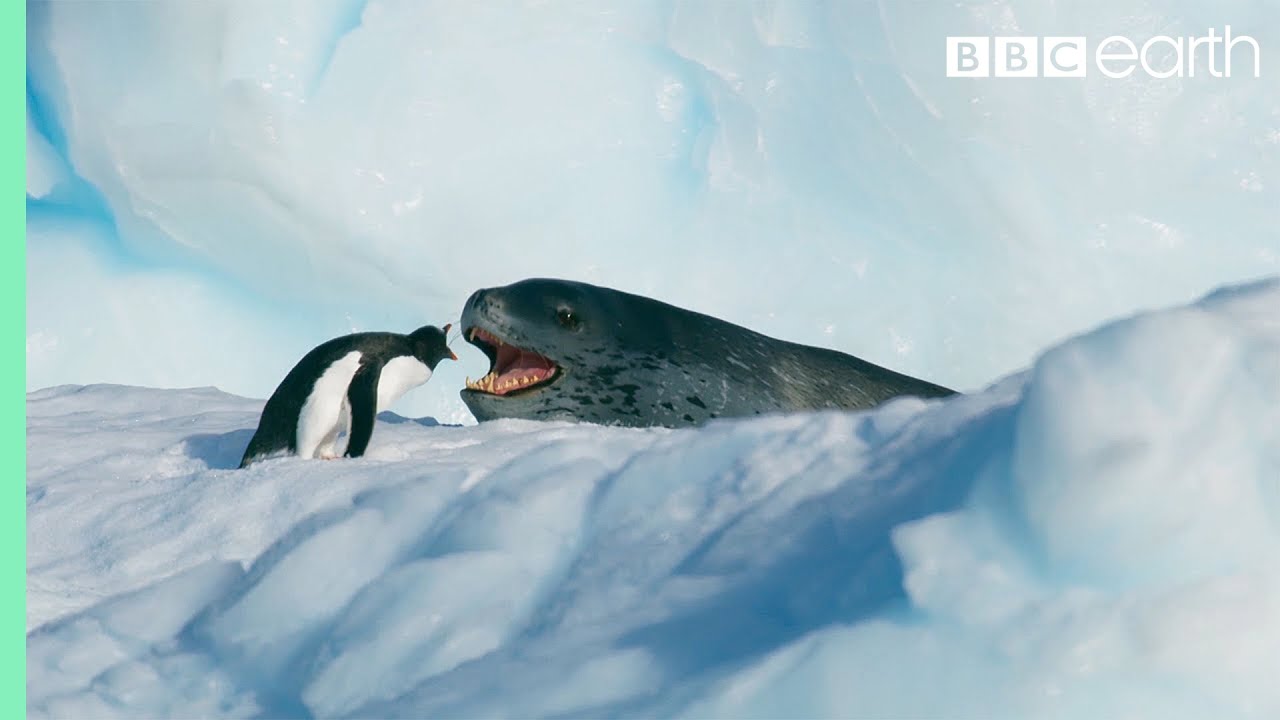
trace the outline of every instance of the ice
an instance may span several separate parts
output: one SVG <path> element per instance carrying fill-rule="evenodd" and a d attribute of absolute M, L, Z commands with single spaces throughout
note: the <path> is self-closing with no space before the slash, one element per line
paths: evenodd
<path fill-rule="evenodd" d="M 315 329 L 282 327 L 270 320 L 283 320 L 282 313 L 246 302 L 233 288 L 191 269 L 139 269 L 120 262 L 101 249 L 110 246 L 110 229 L 93 220 L 45 214 L 28 220 L 27 275 L 40 280 L 28 283 L 27 335 L 28 384 L 45 388 L 81 371 L 86 356 L 95 357 L 93 375 L 103 382 L 128 383 L 147 378 L 154 386 L 185 387 L 213 384 L 205 369 L 215 356 L 227 373 L 262 373 L 264 368 L 280 368 L 267 394 L 301 355 L 314 336 Z"/>
<path fill-rule="evenodd" d="M 26 130 L 26 193 L 28 197 L 39 199 L 50 195 L 60 185 L 69 179 L 70 173 L 63 160 L 49 142 L 33 124 L 33 118 L 28 107 Z"/>
<path fill-rule="evenodd" d="M 281 458 L 234 471 L 261 404 L 216 391 L 69 385 L 28 394 L 29 710 L 32 717 L 492 717 L 496 716 L 1266 718 L 1280 713 L 1274 670 L 1280 661 L 1280 279 L 1221 290 L 1194 304 L 1125 318 L 1045 351 L 1030 369 L 979 392 L 940 401 L 902 399 L 870 412 L 765 417 L 674 431 L 508 421 L 465 427 L 383 413 L 365 458 L 327 462 Z"/>
<path fill-rule="evenodd" d="M 1280 104 L 1272 81 L 1280 69 L 1280 8 L 1255 2 L 963 0 L 921 15 L 916 2 L 594 3 L 335 2 L 35 3 L 28 14 L 29 196 L 36 199 L 71 170 L 94 192 L 56 205 L 59 218 L 93 207 L 104 215 L 105 243 L 86 232 L 66 236 L 98 260 L 130 271 L 99 278 L 103 294 L 127 296 L 104 341 L 87 351 L 65 341 L 51 347 L 53 316 L 80 311 L 80 304 L 48 298 L 29 312 L 29 390 L 56 383 L 209 384 L 239 394 L 265 398 L 296 359 L 317 343 L 353 329 L 401 329 L 454 320 L 470 291 L 531 276 L 567 277 L 649 294 L 792 340 L 841 349 L 948 386 L 971 390 L 1027 365 L 1037 351 L 1067 336 L 1128 312 L 1192 300 L 1213 287 L 1280 272 Z M 974 81 L 944 77 L 944 37 L 958 35 L 1129 35 L 1201 35 L 1230 26 L 1262 46 L 1262 78 L 1108 78 Z M 126 360 L 151 336 L 206 323 L 247 328 L 236 348 L 261 353 L 261 363 L 228 362 L 220 334 L 190 338 L 186 380 L 161 349 L 150 364 Z M 455 394 L 464 374 L 483 375 L 481 354 L 462 347 L 464 360 L 404 400 L 398 411 L 449 419 L 467 417 Z M 175 277 L 222 292 L 217 313 L 180 305 L 161 321 L 133 285 Z M 58 287 L 83 278 L 52 264 L 31 269 L 29 287 Z"/>
<path fill-rule="evenodd" d="M 1011 458 L 1013 489 L 1030 524 L 1040 529 L 1029 538 L 1047 558 L 1081 578 L 1140 586 L 1174 577 L 1210 576 L 1275 557 L 1276 490 L 1280 490 L 1280 406 L 1273 401 L 1280 389 L 1279 305 L 1274 295 L 1242 296 L 1237 292 L 1217 294 L 1197 306 L 1132 320 L 1078 343 L 1054 350 L 1041 360 L 1017 427 L 1021 445 Z M 1105 357 L 1127 360 L 1098 371 Z M 1255 483 L 1224 482 L 1232 477 L 1257 479 Z M 1095 408 L 1111 404 L 1116 409 L 1100 416 Z"/>

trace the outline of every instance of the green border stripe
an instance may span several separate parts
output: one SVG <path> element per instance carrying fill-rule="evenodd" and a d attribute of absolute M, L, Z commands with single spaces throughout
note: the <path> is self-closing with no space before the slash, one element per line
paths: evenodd
<path fill-rule="evenodd" d="M 0 267 L 5 277 L 0 284 L 4 296 L 2 337 L 10 338 L 11 350 L 2 354 L 5 395 L 3 425 L 0 429 L 4 498 L 0 505 L 8 519 L 0 522 L 0 548 L 3 574 L 16 582 L 1 595 L 0 619 L 3 623 L 3 641 L 0 650 L 0 717 L 17 718 L 26 717 L 25 689 L 26 627 L 25 612 L 26 582 L 25 531 L 25 428 L 25 188 L 26 60 L 25 2 L 0 2 L 0 26 L 9 39 L 0 43 L 10 88 L 4 95 L 12 106 L 0 116 L 4 122 L 3 137 L 11 138 L 4 165 L 13 187 L 4 193 L 3 224 L 11 238 L 0 243 Z"/>

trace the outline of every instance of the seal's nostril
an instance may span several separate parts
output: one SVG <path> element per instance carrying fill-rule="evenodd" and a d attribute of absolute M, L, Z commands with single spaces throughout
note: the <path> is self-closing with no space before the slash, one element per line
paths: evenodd
<path fill-rule="evenodd" d="M 470 313 L 479 312 L 483 311 L 488 303 L 484 302 L 487 295 L 487 290 L 477 290 L 468 297 L 464 307 L 464 316 Z"/>

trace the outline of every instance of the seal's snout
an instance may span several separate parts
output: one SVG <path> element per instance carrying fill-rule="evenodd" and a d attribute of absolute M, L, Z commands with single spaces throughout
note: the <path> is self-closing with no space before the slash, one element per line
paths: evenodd
<path fill-rule="evenodd" d="M 471 313 L 475 311 L 477 307 L 483 300 L 487 294 L 487 290 L 483 289 L 479 289 L 471 294 L 464 305 L 464 313 Z"/>
<path fill-rule="evenodd" d="M 482 289 L 473 292 L 464 305 L 463 311 L 461 316 L 460 327 L 464 334 L 468 332 L 476 323 L 478 318 L 482 313 L 482 308 L 488 290 Z"/>
<path fill-rule="evenodd" d="M 499 296 L 490 288 L 475 291 L 469 298 L 464 307 L 462 325 L 464 329 L 475 324 L 479 318 L 488 318 L 493 319 L 503 315 L 504 305 Z"/>

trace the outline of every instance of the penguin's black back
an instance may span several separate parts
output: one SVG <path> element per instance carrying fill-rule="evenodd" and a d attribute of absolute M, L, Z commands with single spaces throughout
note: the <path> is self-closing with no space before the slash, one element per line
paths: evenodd
<path fill-rule="evenodd" d="M 264 407 L 258 427 L 245 452 L 240 467 L 244 467 L 263 456 L 287 451 L 296 452 L 297 424 L 302 410 L 316 383 L 329 367 L 353 351 L 361 352 L 360 367 L 371 365 L 382 366 L 395 357 L 415 355 L 414 344 L 408 335 L 386 332 L 365 332 L 339 337 L 321 344 L 309 352 L 292 368 L 273 393 Z"/>

